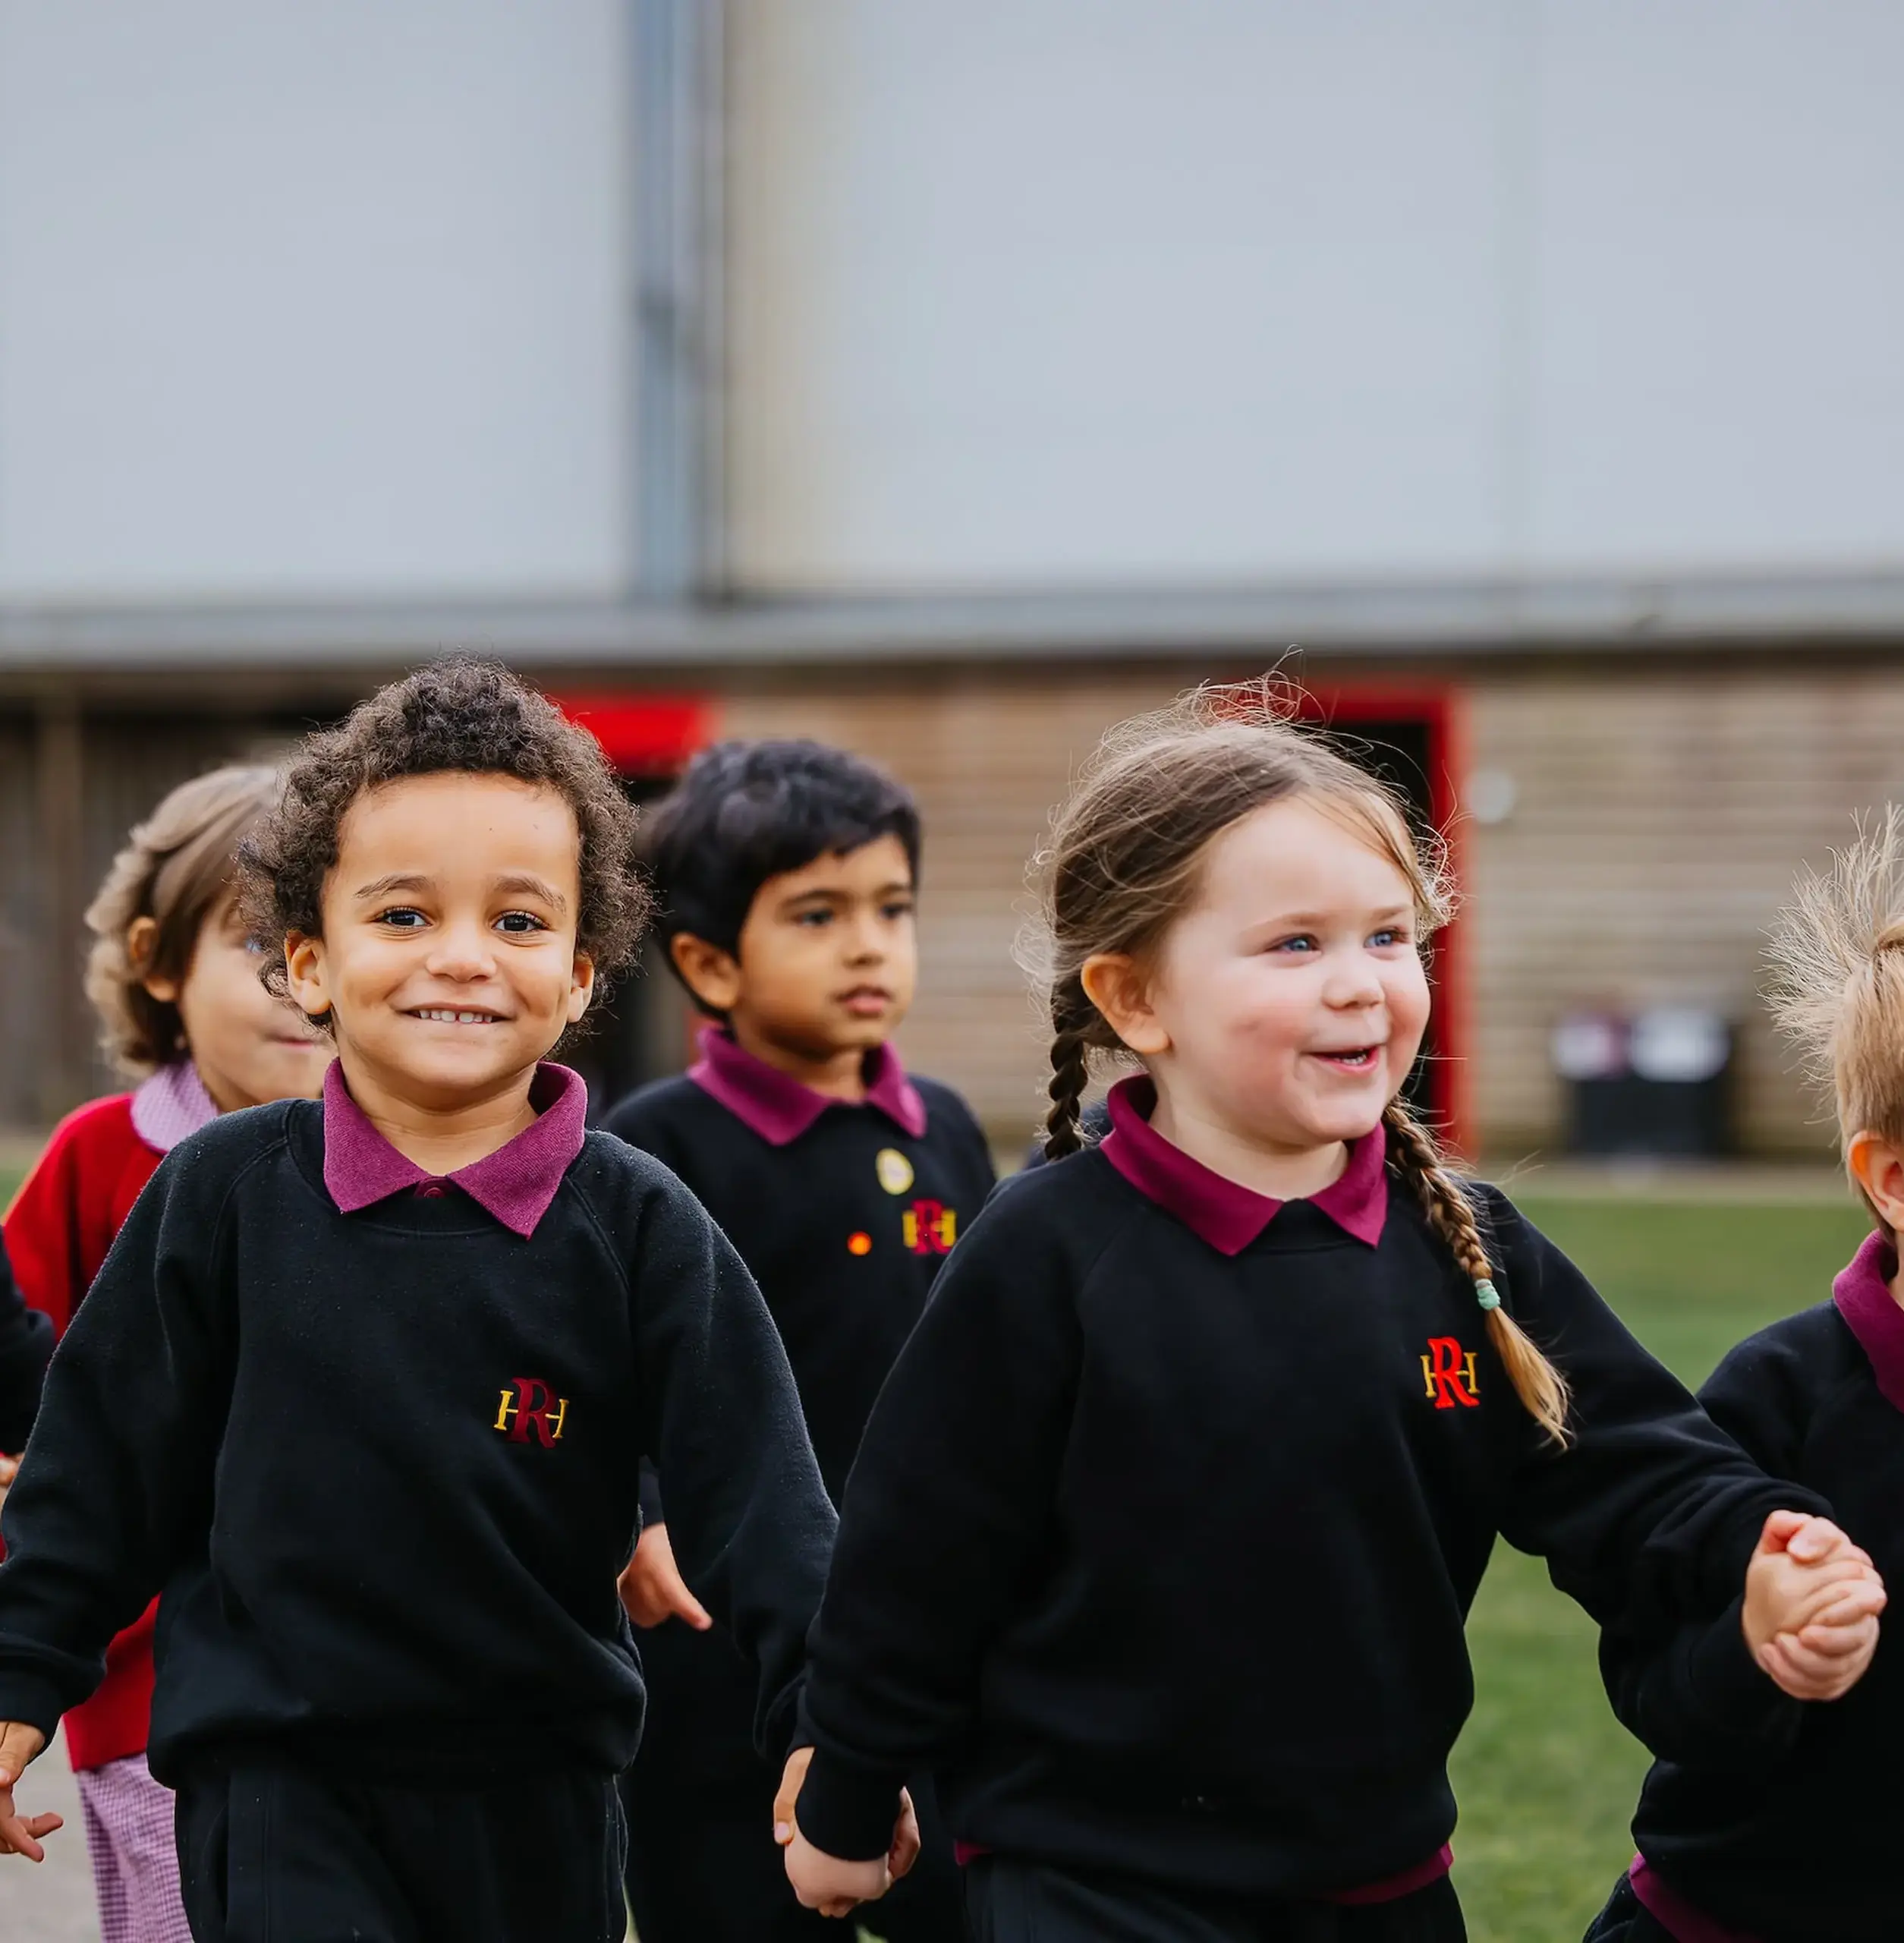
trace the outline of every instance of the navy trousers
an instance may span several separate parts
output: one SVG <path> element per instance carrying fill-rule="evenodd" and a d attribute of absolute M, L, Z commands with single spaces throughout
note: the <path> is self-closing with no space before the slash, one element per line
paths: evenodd
<path fill-rule="evenodd" d="M 981 1858 L 968 1870 L 968 1914 L 975 1943 L 1465 1943 L 1466 1932 L 1456 1891 L 1447 1878 L 1393 1902 L 1358 1906 L 1268 1904 L 1256 1899 L 1197 1895 L 1103 1873 L 1080 1873 L 996 1856 Z"/>
<path fill-rule="evenodd" d="M 176 1793 L 175 1821 L 184 1910 L 197 1943 L 622 1943 L 626 1916 L 622 1894 L 623 1822 L 612 1779 L 577 1771 L 521 1777 L 504 1787 L 414 1787 L 351 1782 L 291 1764 L 225 1765 L 185 1776 Z"/>

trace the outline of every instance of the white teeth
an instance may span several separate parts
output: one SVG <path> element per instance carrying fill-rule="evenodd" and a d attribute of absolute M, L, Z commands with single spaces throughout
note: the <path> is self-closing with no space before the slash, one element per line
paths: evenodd
<path fill-rule="evenodd" d="M 470 1024 L 492 1022 L 493 1015 L 476 1011 L 426 1008 L 418 1009 L 416 1016 L 428 1022 Z"/>

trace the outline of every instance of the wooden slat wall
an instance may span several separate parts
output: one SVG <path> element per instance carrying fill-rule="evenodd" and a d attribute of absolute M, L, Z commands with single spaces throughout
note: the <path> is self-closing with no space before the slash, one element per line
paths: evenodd
<path fill-rule="evenodd" d="M 1904 792 L 1904 665 L 1822 661 L 1796 649 L 1786 661 L 1700 664 L 1655 675 L 1639 666 L 1469 672 L 1461 684 L 1470 765 L 1512 775 L 1518 799 L 1504 823 L 1464 826 L 1474 1111 L 1484 1145 L 1493 1152 L 1553 1148 L 1560 1136 L 1563 1101 L 1547 1050 L 1553 1023 L 1570 1008 L 1679 1001 L 1717 1004 L 1739 1025 L 1740 1129 L 1748 1146 L 1769 1151 L 1822 1151 L 1829 1140 L 1773 1041 L 1758 996 L 1763 933 L 1801 864 L 1820 861 L 1849 830 L 1851 813 Z M 815 735 L 886 761 L 920 792 L 928 823 L 922 998 L 905 1035 L 908 1057 L 965 1088 L 999 1139 L 1015 1142 L 1031 1124 L 1043 1081 L 1042 1040 L 1011 949 L 1024 899 L 1024 864 L 1071 770 L 1110 720 L 1167 701 L 1183 678 L 1166 669 L 1119 676 L 966 673 L 858 691 L 832 680 L 787 693 L 735 693 L 725 704 L 726 733 Z"/>
<path fill-rule="evenodd" d="M 1654 673 L 1638 665 L 1467 669 L 1459 682 L 1470 766 L 1511 775 L 1518 799 L 1505 822 L 1464 830 L 1474 1110 L 1484 1144 L 1496 1153 L 1553 1147 L 1563 1104 L 1547 1056 L 1550 1027 L 1569 1008 L 1682 1000 L 1718 1004 L 1740 1025 L 1742 1129 L 1756 1149 L 1822 1151 L 1828 1142 L 1773 1041 L 1758 997 L 1763 933 L 1801 864 L 1820 861 L 1849 832 L 1851 814 L 1904 793 L 1904 662 L 1849 661 L 1793 650 L 1784 660 L 1691 665 Z M 1105 674 L 1081 669 L 810 675 L 774 686 L 738 680 L 721 704 L 723 733 L 816 735 L 885 761 L 919 792 L 927 821 L 921 999 L 904 1035 L 908 1060 L 965 1089 L 999 1141 L 1015 1145 L 1037 1118 L 1045 1073 L 1043 1033 L 1012 952 L 1026 902 L 1026 863 L 1071 775 L 1109 722 L 1169 701 L 1191 671 L 1165 666 Z M 77 981 L 80 940 L 51 934 L 33 722 L 0 716 L 0 1124 L 42 1125 L 49 1109 L 109 1079 L 100 1067 L 49 1079 L 46 1048 L 55 980 Z M 282 736 L 282 722 L 129 716 L 87 718 L 83 746 L 87 893 L 130 823 L 176 780 Z"/>
<path fill-rule="evenodd" d="M 1505 823 L 1467 830 L 1476 1104 L 1494 1147 L 1551 1143 L 1563 1106 L 1546 1052 L 1551 1023 L 1569 1007 L 1686 1002 L 1718 1005 L 1739 1025 L 1740 1128 L 1747 1145 L 1767 1151 L 1824 1150 L 1831 1137 L 1790 1073 L 1759 996 L 1764 933 L 1802 865 L 1821 864 L 1852 833 L 1852 815 L 1904 794 L 1904 666 L 1836 663 L 1796 648 L 1783 660 L 1613 678 L 1588 670 L 1495 679 L 1473 686 L 1468 710 L 1471 761 L 1513 777 L 1518 800 Z"/>

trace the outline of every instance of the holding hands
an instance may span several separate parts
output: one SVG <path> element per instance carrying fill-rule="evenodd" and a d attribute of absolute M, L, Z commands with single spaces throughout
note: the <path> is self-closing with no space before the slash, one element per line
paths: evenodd
<path fill-rule="evenodd" d="M 1742 1620 L 1745 1638 L 1755 1661 L 1784 1692 L 1803 1701 L 1829 1701 L 1840 1698 L 1864 1675 L 1874 1652 L 1887 1592 L 1869 1556 L 1829 1519 L 1781 1510 L 1769 1516 L 1747 1569 Z"/>
<path fill-rule="evenodd" d="M 902 1790 L 891 1845 L 886 1856 L 849 1862 L 828 1855 L 813 1846 L 800 1832 L 795 1815 L 796 1802 L 813 1755 L 811 1747 L 797 1749 L 788 1761 L 774 1806 L 775 1840 L 784 1848 L 785 1869 L 800 1904 L 829 1916 L 845 1916 L 862 1903 L 877 1900 L 911 1869 L 919 1853 L 921 1843 L 917 1822 L 909 1793 Z"/>

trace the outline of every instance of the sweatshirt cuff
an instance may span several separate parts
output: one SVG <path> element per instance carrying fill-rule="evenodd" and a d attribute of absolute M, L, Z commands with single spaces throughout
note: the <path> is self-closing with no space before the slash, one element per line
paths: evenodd
<path fill-rule="evenodd" d="M 902 1781 L 889 1775 L 873 1773 L 829 1756 L 824 1749 L 816 1749 L 798 1796 L 796 1813 L 799 1829 L 809 1843 L 824 1853 L 843 1861 L 870 1860 L 885 1856 L 890 1847 L 898 1810 Z"/>
<path fill-rule="evenodd" d="M 1796 1734 L 1805 1704 L 1786 1693 L 1755 1660 L 1743 1635 L 1742 1595 L 1695 1644 L 1689 1656 L 1688 1677 L 1698 1712 L 1732 1737 L 1772 1747 L 1788 1743 Z"/>
<path fill-rule="evenodd" d="M 0 1675 L 0 1721 L 23 1723 L 37 1729 L 50 1744 L 65 1711 L 59 1692 L 52 1681 L 30 1673 L 15 1671 Z"/>
<path fill-rule="evenodd" d="M 657 1469 L 648 1459 L 641 1460 L 639 1472 L 639 1494 L 642 1529 L 645 1531 L 666 1522 Z"/>

